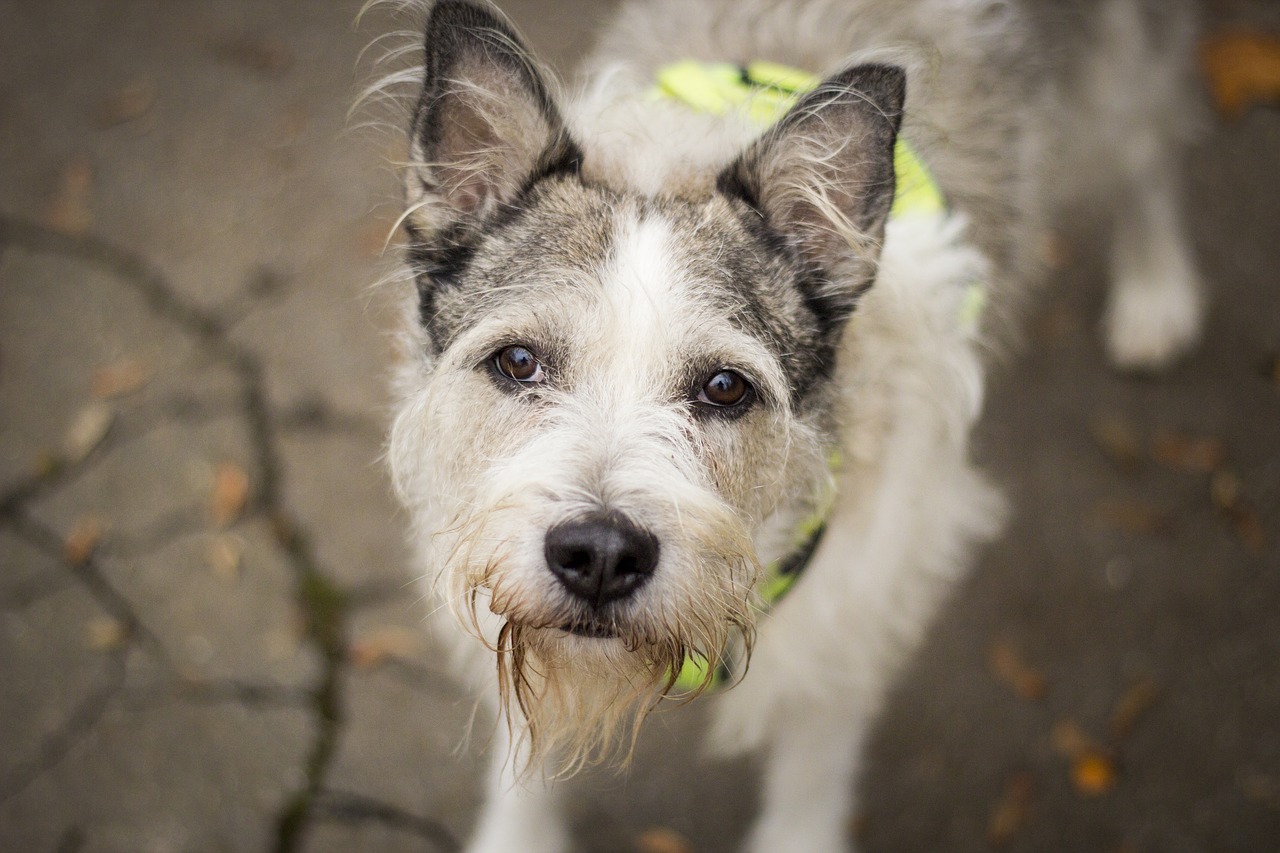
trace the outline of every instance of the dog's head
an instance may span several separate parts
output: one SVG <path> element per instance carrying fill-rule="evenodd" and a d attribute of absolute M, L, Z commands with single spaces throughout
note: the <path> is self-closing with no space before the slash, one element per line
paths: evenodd
<path fill-rule="evenodd" d="M 832 379 L 841 332 L 861 292 L 870 285 L 893 190 L 893 149 L 904 93 L 903 73 L 886 66 L 859 66 L 830 78 L 755 142 L 720 165 L 701 189 L 642 194 L 592 171 L 593 152 L 577 145 L 545 81 L 513 32 L 484 9 L 443 1 L 432 10 L 427 28 L 423 88 L 412 124 L 406 226 L 418 299 L 390 453 L 398 488 L 415 513 L 418 535 L 445 597 L 496 651 L 503 696 L 527 723 L 534 753 L 557 745 L 573 760 L 606 750 L 662 694 L 690 651 L 716 660 L 735 636 L 750 647 L 761 562 L 784 554 L 794 523 L 808 515 L 831 479 L 827 458 L 835 441 Z"/>

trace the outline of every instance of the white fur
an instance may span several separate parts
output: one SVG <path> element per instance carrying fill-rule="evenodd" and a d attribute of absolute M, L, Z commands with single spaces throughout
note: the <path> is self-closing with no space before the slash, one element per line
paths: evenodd
<path fill-rule="evenodd" d="M 968 461 L 967 435 L 981 407 L 983 379 L 976 335 L 959 322 L 965 287 L 988 272 L 984 258 L 963 240 L 963 221 L 939 215 L 894 223 L 886 240 L 880 277 L 850 326 L 842 359 L 850 420 L 838 504 L 818 553 L 794 591 L 761 622 L 748 676 L 733 689 L 703 700 L 713 704 L 712 745 L 723 754 L 763 749 L 767 762 L 763 809 L 745 849 L 754 852 L 830 853 L 844 849 L 861 746 L 895 675 L 919 641 L 939 604 L 969 563 L 972 545 L 997 533 L 1004 513 L 1001 498 Z M 518 781 L 504 736 L 494 746 L 485 808 L 470 853 L 523 850 L 540 853 L 566 849 L 563 826 L 547 818 L 558 809 L 553 789 L 542 780 Z M 654 249 L 657 234 L 650 233 L 630 245 Z M 636 264 L 637 280 L 660 259 L 648 258 Z"/>
<path fill-rule="evenodd" d="M 983 379 L 975 341 L 960 325 L 960 302 L 966 283 L 985 273 L 986 262 L 963 240 L 962 223 L 934 217 L 891 225 L 877 285 L 852 321 L 843 358 L 852 419 L 847 431 L 849 456 L 840 481 L 840 500 L 820 550 L 800 584 L 761 625 L 748 679 L 716 699 L 712 741 L 720 752 L 765 749 L 766 765 L 763 809 L 747 846 L 751 853 L 782 850 L 813 853 L 846 849 L 852 784 L 859 766 L 861 747 L 895 675 L 920 640 L 939 604 L 969 564 L 972 545 L 997 533 L 1003 517 L 1003 501 L 967 460 L 967 436 L 981 406 Z M 881 439 L 866 446 L 868 435 Z"/>
<path fill-rule="evenodd" d="M 1186 243 L 1174 192 L 1168 183 L 1150 183 L 1133 187 L 1125 219 L 1118 223 L 1112 254 L 1113 283 L 1104 319 L 1106 343 L 1113 362 L 1120 368 L 1148 370 L 1164 367 L 1198 343 L 1205 305 L 1199 275 Z"/>

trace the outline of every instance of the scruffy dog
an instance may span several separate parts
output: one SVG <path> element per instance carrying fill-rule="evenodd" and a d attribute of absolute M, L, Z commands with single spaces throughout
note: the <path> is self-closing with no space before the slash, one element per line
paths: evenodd
<path fill-rule="evenodd" d="M 1008 329 L 1038 276 L 1051 217 L 1080 204 L 1115 211 L 1106 342 L 1121 367 L 1156 368 L 1195 343 L 1203 303 L 1177 215 L 1175 168 L 1188 98 L 1183 65 L 1193 27 L 1180 3 L 1129 0 L 1028 4 L 995 0 L 659 0 L 626 4 L 591 59 L 576 97 L 561 95 L 496 11 L 450 0 L 430 8 L 406 179 L 409 270 L 416 284 L 388 454 L 442 635 L 499 720 L 487 801 L 470 849 L 490 853 L 565 851 L 570 846 L 548 779 L 596 761 L 625 761 L 644 716 L 677 697 L 713 704 L 712 743 L 725 752 L 764 751 L 763 808 L 744 845 L 752 853 L 830 853 L 851 848 L 846 832 L 862 745 L 890 684 L 980 543 L 1001 527 L 1003 501 L 969 460 L 968 436 L 982 404 L 985 351 Z"/>

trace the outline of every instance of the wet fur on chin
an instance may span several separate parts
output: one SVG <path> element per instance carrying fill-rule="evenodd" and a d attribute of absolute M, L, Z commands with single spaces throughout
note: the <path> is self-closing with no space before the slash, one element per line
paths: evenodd
<path fill-rule="evenodd" d="M 527 596 L 525 587 L 510 579 L 503 550 L 482 545 L 499 539 L 504 520 L 502 511 L 474 515 L 457 527 L 457 538 L 443 563 L 450 566 L 448 601 L 464 603 L 456 615 L 497 658 L 496 684 L 500 708 L 514 746 L 512 760 L 522 776 L 550 771 L 558 776 L 572 775 L 583 767 L 605 763 L 621 768 L 628 764 L 642 720 L 667 696 L 686 658 L 695 652 L 709 656 L 708 680 L 719 661 L 719 652 L 734 644 L 748 660 L 754 643 L 755 585 L 761 573 L 750 542 L 729 519 L 695 526 L 717 538 L 705 542 L 701 566 L 738 566 L 700 581 L 698 598 L 679 612 L 657 612 L 603 620 L 610 637 L 582 637 L 565 629 L 597 623 L 601 616 L 572 601 L 561 590 L 547 589 L 544 597 Z M 495 617 L 502 621 L 495 640 L 485 626 Z M 680 702 L 696 698 L 700 689 L 680 696 Z M 521 507 L 513 500 L 506 510 L 518 515 Z M 697 514 L 685 511 L 691 523 Z"/>
<path fill-rule="evenodd" d="M 622 769 L 629 762 L 642 722 L 663 698 L 688 649 L 674 638 L 658 644 L 636 643 L 623 639 L 584 639 L 554 628 L 538 628 L 508 620 L 500 631 L 496 651 L 498 658 L 498 687 L 506 723 L 513 735 L 514 753 L 511 758 L 521 776 L 548 772 L 548 756 L 560 758 L 552 772 L 557 776 L 571 776 L 585 766 L 606 763 Z"/>

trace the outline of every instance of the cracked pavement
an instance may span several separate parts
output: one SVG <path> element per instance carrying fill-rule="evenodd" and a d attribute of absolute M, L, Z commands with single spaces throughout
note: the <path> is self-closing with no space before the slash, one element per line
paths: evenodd
<path fill-rule="evenodd" d="M 417 629 L 422 614 L 403 548 L 403 524 L 378 461 L 386 421 L 387 299 L 371 288 L 394 262 L 380 253 L 395 212 L 397 137 L 351 131 L 346 115 L 365 73 L 355 69 L 361 48 L 394 24 L 377 12 L 353 28 L 357 5 L 337 3 L 60 0 L 0 5 L 0 665 L 0 849 L 16 851 L 456 851 L 476 808 L 483 728 L 460 750 L 473 710 Z M 977 450 L 1018 507 L 1008 535 L 985 553 L 895 694 L 873 741 L 857 830 L 864 850 L 1276 851 L 1280 841 L 1280 291 L 1277 287 L 1280 111 L 1258 108 L 1236 124 L 1215 124 L 1188 171 L 1193 235 L 1215 295 L 1207 342 L 1186 364 L 1158 380 L 1118 376 L 1105 368 L 1095 331 L 1102 276 L 1088 229 L 1063 237 L 1072 257 L 1032 323 L 1028 351 L 997 372 Z M 732 850 L 753 810 L 752 765 L 701 763 L 685 740 L 702 724 L 696 707 L 651 724 L 629 775 L 591 774 L 568 788 L 581 844 L 597 853 L 640 849 L 647 828 L 672 827 L 701 851 Z M 544 54 L 565 69 L 608 3 L 523 1 L 503 4 Z M 1098 744 L 1110 773 L 1105 790 L 1083 791 L 1062 733 L 1074 727 Z M 1216 3 L 1214 17 L 1280 27 L 1280 15 L 1264 3 Z M 1015 815 L 1007 838 L 996 830 L 999 814 Z"/>

